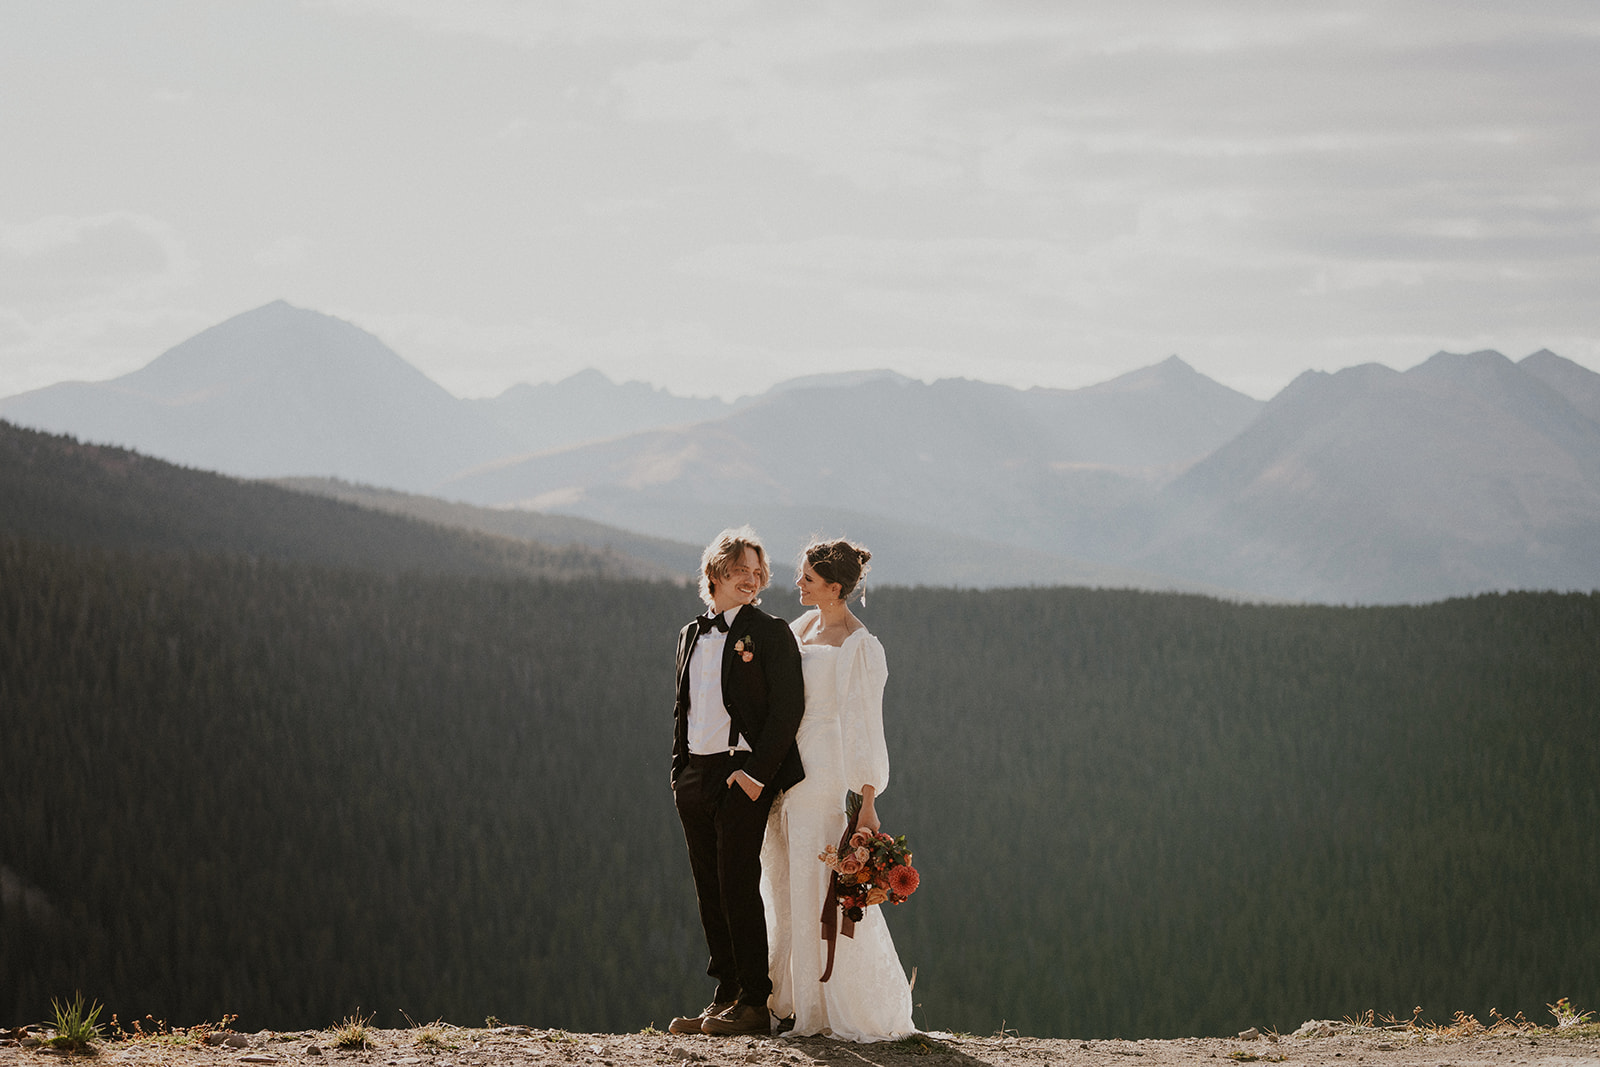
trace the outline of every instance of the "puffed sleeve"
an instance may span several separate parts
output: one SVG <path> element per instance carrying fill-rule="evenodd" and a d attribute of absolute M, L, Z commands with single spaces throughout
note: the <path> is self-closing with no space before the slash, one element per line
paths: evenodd
<path fill-rule="evenodd" d="M 837 679 L 844 752 L 844 767 L 848 789 L 859 792 L 862 786 L 870 784 L 880 796 L 889 784 L 889 762 L 883 726 L 882 698 L 887 678 L 886 658 L 881 644 L 876 637 L 862 629 L 845 641 L 839 657 Z"/>

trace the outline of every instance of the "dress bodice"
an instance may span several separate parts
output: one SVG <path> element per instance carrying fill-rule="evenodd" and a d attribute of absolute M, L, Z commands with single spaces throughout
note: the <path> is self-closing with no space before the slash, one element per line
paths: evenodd
<path fill-rule="evenodd" d="M 888 672 L 880 642 L 862 626 L 837 646 L 800 643 L 806 709 L 797 734 L 797 743 L 808 778 L 816 771 L 816 785 L 826 780 L 831 790 L 835 778 L 846 780 L 846 788 L 859 791 L 863 784 L 872 784 L 880 796 L 888 786 L 889 768 L 882 721 L 882 696 Z M 790 625 L 797 638 L 807 630 L 808 615 Z"/>
<path fill-rule="evenodd" d="M 839 714 L 837 675 L 840 648 L 828 645 L 811 645 L 801 644 L 802 666 L 806 698 L 805 719 L 814 723 L 824 721 L 837 721 Z"/>

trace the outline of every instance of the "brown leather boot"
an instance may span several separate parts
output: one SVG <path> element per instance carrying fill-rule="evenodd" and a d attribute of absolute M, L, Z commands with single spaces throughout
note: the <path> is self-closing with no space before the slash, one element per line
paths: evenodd
<path fill-rule="evenodd" d="M 735 1002 L 714 1002 L 706 1007 L 699 1015 L 692 1017 L 676 1017 L 671 1020 L 668 1029 L 671 1034 L 697 1034 L 702 1033 L 702 1025 L 706 1019 L 720 1014 L 735 1006 Z"/>
<path fill-rule="evenodd" d="M 757 1034 L 769 1034 L 771 1030 L 771 1017 L 767 1007 L 740 1003 L 736 1003 L 722 1012 L 702 1021 L 701 1033 L 717 1036 Z"/>

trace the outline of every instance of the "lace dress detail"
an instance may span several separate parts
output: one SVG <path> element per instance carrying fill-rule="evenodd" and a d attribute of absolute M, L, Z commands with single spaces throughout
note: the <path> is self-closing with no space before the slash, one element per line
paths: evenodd
<path fill-rule="evenodd" d="M 834 970 L 827 984 L 819 981 L 827 959 L 819 922 L 829 873 L 817 856 L 829 844 L 837 844 L 846 826 L 845 792 L 871 783 L 880 796 L 888 785 L 889 767 L 882 726 L 882 696 L 887 670 L 881 643 L 863 628 L 837 647 L 801 644 L 807 708 L 796 738 L 807 777 L 780 797 L 771 812 L 762 854 L 762 894 L 766 910 L 774 991 L 770 1007 L 779 1018 L 795 1016 L 795 1035 L 826 1035 L 850 1041 L 890 1040 L 913 1033 L 911 992 L 884 917 L 884 905 L 869 907 L 853 938 L 837 937 Z"/>

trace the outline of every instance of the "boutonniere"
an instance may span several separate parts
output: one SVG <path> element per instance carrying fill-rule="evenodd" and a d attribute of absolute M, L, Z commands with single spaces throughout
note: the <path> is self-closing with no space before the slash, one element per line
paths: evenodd
<path fill-rule="evenodd" d="M 745 635 L 736 641 L 734 645 L 734 651 L 747 664 L 753 660 L 754 644 L 752 635 Z"/>

